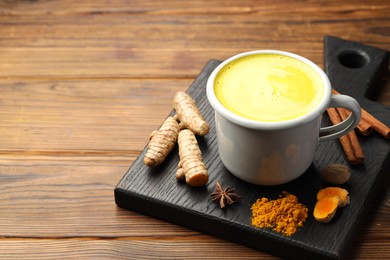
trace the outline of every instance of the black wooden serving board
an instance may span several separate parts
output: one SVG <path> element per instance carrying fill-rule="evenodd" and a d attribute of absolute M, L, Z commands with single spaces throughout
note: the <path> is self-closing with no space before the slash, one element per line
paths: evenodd
<path fill-rule="evenodd" d="M 327 185 L 320 181 L 318 171 L 329 164 L 336 163 L 348 164 L 338 140 L 329 141 L 320 143 L 312 166 L 299 178 L 287 184 L 272 187 L 252 185 L 238 179 L 228 172 L 220 161 L 216 145 L 214 117 L 214 113 L 208 102 L 205 92 L 207 77 L 220 62 L 215 60 L 210 60 L 189 88 L 188 93 L 194 98 L 211 127 L 210 134 L 198 139 L 210 177 L 208 184 L 201 188 L 192 188 L 185 184 L 176 181 L 175 174 L 179 158 L 176 147 L 162 165 L 154 169 L 146 167 L 143 162 L 146 147 L 115 188 L 115 201 L 118 206 L 188 227 L 254 248 L 280 256 L 293 259 L 340 259 L 346 256 L 353 237 L 377 193 L 381 183 L 388 183 L 386 177 L 389 173 L 389 141 L 375 133 L 367 137 L 358 136 L 366 157 L 364 165 L 352 166 L 352 176 L 349 182 L 343 186 L 350 191 L 351 204 L 338 210 L 336 215 L 329 224 L 323 224 L 316 222 L 312 215 L 318 190 Z M 381 70 L 387 69 L 389 56 L 387 51 L 328 36 L 325 39 L 325 67 L 332 83 L 337 90 L 355 97 L 363 107 L 383 122 L 390 126 L 390 108 L 368 100 L 367 95 L 379 91 L 378 86 L 375 82 Z M 269 229 L 260 229 L 252 226 L 250 206 L 259 198 L 264 197 L 276 199 L 284 190 L 297 196 L 300 202 L 309 207 L 309 216 L 303 228 L 290 238 Z M 224 186 L 234 186 L 242 198 L 240 202 L 223 209 L 209 199 L 209 195 L 215 188 L 216 179 Z M 328 117 L 323 116 L 323 125 L 329 124 Z"/>

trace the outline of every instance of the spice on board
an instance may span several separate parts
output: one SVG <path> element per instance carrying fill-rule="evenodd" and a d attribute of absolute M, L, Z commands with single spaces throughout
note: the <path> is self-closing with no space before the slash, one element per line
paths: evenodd
<path fill-rule="evenodd" d="M 275 231 L 279 232 L 287 236 L 291 236 L 297 232 L 298 228 L 303 227 L 306 220 L 308 216 L 308 208 L 304 205 L 298 202 L 298 198 L 296 196 L 284 191 L 280 197 L 274 201 L 264 197 L 259 199 L 251 206 L 252 216 L 251 222 L 253 226 L 261 228 L 271 228 Z"/>

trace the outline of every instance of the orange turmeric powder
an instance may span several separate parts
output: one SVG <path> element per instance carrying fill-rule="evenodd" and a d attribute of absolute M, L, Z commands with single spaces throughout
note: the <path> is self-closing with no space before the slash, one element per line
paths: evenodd
<path fill-rule="evenodd" d="M 302 204 L 298 202 L 298 198 L 295 196 L 287 192 L 283 192 L 279 199 L 273 200 L 269 200 L 268 198 L 264 198 L 259 199 L 251 206 L 252 216 L 252 225 L 257 227 L 264 228 L 273 228 L 273 230 L 282 233 L 287 236 L 290 236 L 297 232 L 298 228 L 303 226 L 307 218 L 308 214 L 308 208 Z"/>

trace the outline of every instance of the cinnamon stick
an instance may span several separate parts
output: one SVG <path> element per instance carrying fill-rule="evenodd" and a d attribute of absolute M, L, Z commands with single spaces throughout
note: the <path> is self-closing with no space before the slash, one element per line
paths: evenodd
<path fill-rule="evenodd" d="M 361 109 L 362 115 L 358 127 L 359 132 L 363 135 L 367 135 L 369 134 L 371 130 L 370 130 L 368 125 L 371 125 L 371 128 L 384 137 L 384 138 L 389 139 L 390 137 L 390 128 L 377 119 L 372 115 L 368 112 L 362 108 Z M 332 88 L 332 93 L 335 94 L 340 94 L 339 92 L 333 89 Z"/>
<path fill-rule="evenodd" d="M 352 149 L 356 158 L 356 161 L 349 162 L 352 164 L 359 164 L 364 162 L 365 156 L 359 142 L 357 137 L 355 131 L 351 130 L 353 131 L 348 132 L 346 135 L 352 147 Z M 342 121 L 348 118 L 350 112 L 346 109 L 340 108 L 336 108 L 336 110 L 339 114 L 341 118 Z"/>
<path fill-rule="evenodd" d="M 342 146 L 345 154 L 349 163 L 354 165 L 362 163 L 364 160 L 364 155 L 362 151 L 359 143 L 355 133 L 356 132 L 352 131 L 347 134 L 340 137 L 339 138 L 340 143 Z M 338 111 L 334 108 L 328 108 L 327 111 L 328 114 L 330 119 L 333 124 L 337 124 L 341 122 L 342 118 Z M 354 134 L 349 134 L 352 133 Z"/>
<path fill-rule="evenodd" d="M 369 113 L 363 109 L 362 110 L 362 118 L 370 124 L 374 130 L 385 138 L 388 139 L 390 138 L 390 128 L 388 127 L 384 124 Z"/>
<path fill-rule="evenodd" d="M 373 129 L 370 123 L 369 123 L 365 120 L 361 118 L 357 127 L 358 132 L 362 135 L 365 136 L 367 136 L 372 133 Z M 336 110 L 339 112 L 342 117 L 343 120 L 345 120 L 351 113 L 352 112 L 344 108 L 337 108 Z"/>
<path fill-rule="evenodd" d="M 373 130 L 373 129 L 372 125 L 365 120 L 361 118 L 357 127 L 358 132 L 362 135 L 365 136 L 367 136 L 371 134 Z"/>

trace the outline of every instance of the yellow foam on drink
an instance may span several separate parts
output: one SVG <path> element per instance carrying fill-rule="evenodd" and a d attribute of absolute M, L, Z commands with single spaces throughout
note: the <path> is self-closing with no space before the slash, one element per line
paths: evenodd
<path fill-rule="evenodd" d="M 318 105 L 323 95 L 323 83 L 318 73 L 309 66 L 301 61 L 290 57 L 277 54 L 256 54 L 245 56 L 233 61 L 225 66 L 216 76 L 214 88 L 217 97 L 221 104 L 234 113 L 243 117 L 254 120 L 268 122 L 275 122 L 288 120 L 296 118 L 308 113 Z"/>

